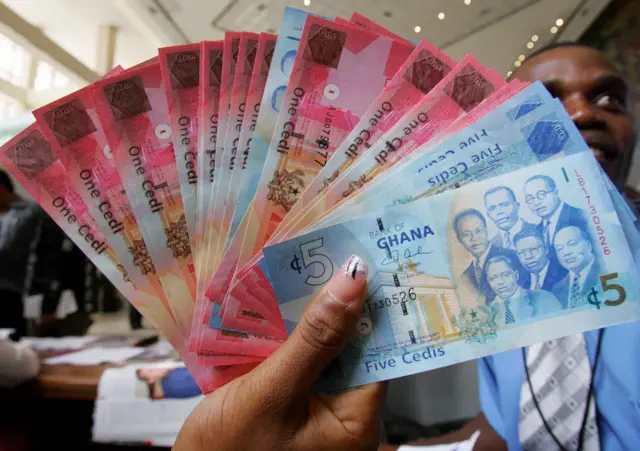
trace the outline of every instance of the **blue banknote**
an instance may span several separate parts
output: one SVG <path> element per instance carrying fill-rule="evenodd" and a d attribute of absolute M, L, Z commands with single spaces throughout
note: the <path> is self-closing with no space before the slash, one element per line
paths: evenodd
<path fill-rule="evenodd" d="M 358 335 L 325 374 L 321 388 L 335 390 L 420 372 L 545 340 L 640 318 L 638 273 L 602 173 L 591 152 L 578 152 L 399 206 L 394 206 L 265 248 L 265 264 L 285 319 L 294 326 L 309 302 L 349 256 L 356 253 L 369 262 L 368 297 L 358 327 Z"/>

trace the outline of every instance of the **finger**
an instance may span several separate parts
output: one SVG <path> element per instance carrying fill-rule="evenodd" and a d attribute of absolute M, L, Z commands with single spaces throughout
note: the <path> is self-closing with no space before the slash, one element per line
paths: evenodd
<path fill-rule="evenodd" d="M 288 397 L 307 396 L 324 368 L 337 357 L 352 336 L 363 307 L 365 295 L 368 270 L 366 263 L 360 257 L 353 255 L 343 265 L 317 297 L 310 303 L 293 333 L 280 348 L 256 369 L 263 381 L 274 379 L 272 385 L 285 388 Z"/>
<path fill-rule="evenodd" d="M 334 395 L 323 395 L 323 402 L 343 424 L 354 423 L 362 423 L 368 421 L 375 421 L 379 420 L 381 415 L 386 396 L 388 384 L 385 382 L 380 382 L 357 387 L 351 390 Z"/>

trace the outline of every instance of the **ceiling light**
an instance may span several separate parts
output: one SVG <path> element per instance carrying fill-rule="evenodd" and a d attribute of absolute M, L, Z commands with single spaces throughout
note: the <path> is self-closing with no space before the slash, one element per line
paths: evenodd
<path fill-rule="evenodd" d="M 527 48 L 530 49 L 532 49 L 534 47 L 534 43 L 532 42 L 528 42 L 527 44 Z"/>
<path fill-rule="evenodd" d="M 515 66 L 516 67 L 520 67 L 522 63 L 520 62 L 522 61 L 517 60 L 517 62 L 516 60 L 514 64 Z"/>
<path fill-rule="evenodd" d="M 557 19 L 556 22 L 556 26 L 560 27 L 560 25 L 561 27 L 564 23 L 563 19 Z"/>
<path fill-rule="evenodd" d="M 470 5 L 471 1 L 472 0 L 464 0 L 465 5 Z"/>
<path fill-rule="evenodd" d="M 415 26 L 414 29 L 415 33 L 420 33 L 421 31 L 421 27 L 419 26 Z"/>
<path fill-rule="evenodd" d="M 304 0 L 304 2 L 303 2 L 305 6 L 310 6 L 311 0 Z"/>
<path fill-rule="evenodd" d="M 509 71 L 508 73 L 507 71 L 507 77 L 511 77 L 511 74 L 513 74 L 513 71 Z"/>
<path fill-rule="evenodd" d="M 535 43 L 536 42 L 537 42 L 539 38 L 538 35 L 532 35 L 531 40 L 531 41 Z"/>
<path fill-rule="evenodd" d="M 442 20 L 445 18 L 445 14 L 442 12 L 441 11 L 438 15 L 438 17 L 441 21 Z"/>
<path fill-rule="evenodd" d="M 557 33 L 558 29 L 556 26 L 552 26 L 554 27 L 551 27 L 550 32 L 553 34 Z"/>
<path fill-rule="evenodd" d="M 526 56 L 521 54 L 518 58 L 519 61 L 524 61 L 526 57 L 524 57 Z"/>

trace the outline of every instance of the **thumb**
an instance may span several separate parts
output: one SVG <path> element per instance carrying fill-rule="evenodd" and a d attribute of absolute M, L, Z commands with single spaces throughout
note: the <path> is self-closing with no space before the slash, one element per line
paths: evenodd
<path fill-rule="evenodd" d="M 361 313 L 366 295 L 366 285 L 368 270 L 365 260 L 354 254 L 345 263 L 307 308 L 293 333 L 278 350 L 257 368 L 263 378 L 275 378 L 274 384 L 287 392 L 288 396 L 305 396 L 310 393 L 315 382 L 328 364 L 338 356 L 352 336 Z"/>

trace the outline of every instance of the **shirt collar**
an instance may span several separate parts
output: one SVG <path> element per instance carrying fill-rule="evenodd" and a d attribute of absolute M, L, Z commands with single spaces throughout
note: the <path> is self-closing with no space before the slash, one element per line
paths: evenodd
<path fill-rule="evenodd" d="M 510 301 L 512 302 L 517 300 L 526 296 L 526 292 L 525 291 L 521 286 L 518 286 L 517 290 L 511 298 Z M 504 299 L 499 296 L 496 296 L 495 301 L 497 302 L 504 303 L 505 301 Z"/>
<path fill-rule="evenodd" d="M 577 273 L 580 275 L 580 285 L 582 286 L 585 282 L 586 278 L 590 271 L 595 261 L 596 260 L 593 256 L 591 262 L 587 265 L 581 270 Z M 572 286 L 571 285 L 575 279 L 576 275 L 576 273 L 572 272 L 570 272 L 570 285 L 568 286 Z"/>
<path fill-rule="evenodd" d="M 488 255 L 493 245 L 490 242 L 489 245 L 483 254 L 479 257 L 474 257 L 473 262 L 474 264 L 476 260 L 479 260 L 480 267 L 483 269 Z"/>
<path fill-rule="evenodd" d="M 559 220 L 559 217 L 564 206 L 564 202 L 561 202 L 555 211 L 548 220 L 549 220 L 550 230 L 550 236 L 553 237 L 557 225 Z"/>

